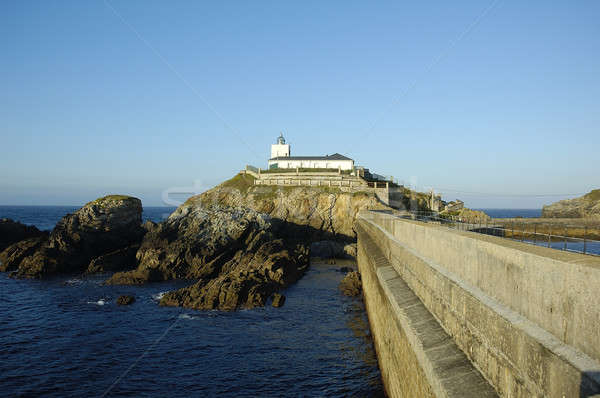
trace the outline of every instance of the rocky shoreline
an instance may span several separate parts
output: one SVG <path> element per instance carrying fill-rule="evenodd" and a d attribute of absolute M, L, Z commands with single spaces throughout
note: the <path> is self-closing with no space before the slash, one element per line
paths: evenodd
<path fill-rule="evenodd" d="M 129 196 L 111 195 L 94 200 L 73 213 L 65 215 L 50 233 L 6 219 L 0 221 L 0 270 L 18 278 L 45 278 L 60 274 L 113 273 L 105 283 L 129 285 L 178 279 L 190 280 L 189 286 L 165 294 L 159 302 L 164 306 L 179 306 L 200 310 L 216 309 L 228 311 L 263 306 L 270 302 L 275 306 L 282 306 L 286 299 L 280 292 L 303 276 L 308 267 L 310 257 L 352 259 L 356 254 L 353 225 L 359 210 L 384 207 L 375 197 L 303 188 L 270 192 L 254 191 L 240 183 L 239 175 L 205 193 L 191 198 L 161 223 L 141 222 L 142 209 L 141 200 Z"/>
<path fill-rule="evenodd" d="M 578 198 L 563 200 L 543 207 L 542 212 L 542 218 L 575 218 L 592 219 L 598 221 L 600 220 L 600 189 L 596 189 Z"/>

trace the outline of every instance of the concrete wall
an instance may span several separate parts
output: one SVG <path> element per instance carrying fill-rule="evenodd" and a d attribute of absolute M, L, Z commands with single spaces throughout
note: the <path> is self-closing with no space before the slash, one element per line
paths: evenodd
<path fill-rule="evenodd" d="M 269 168 L 271 168 L 271 165 L 276 164 L 278 168 L 330 168 L 335 169 L 340 168 L 343 170 L 352 170 L 354 167 L 354 160 L 299 160 L 287 159 L 279 160 L 269 160 L 268 163 Z"/>
<path fill-rule="evenodd" d="M 527 397 L 532 396 L 589 396 L 600 391 L 600 260 L 592 257 L 546 249 L 494 237 L 452 230 L 443 227 L 402 220 L 387 214 L 364 212 L 359 215 L 359 248 L 363 239 L 371 239 L 396 272 L 454 342 L 501 396 Z M 358 260 L 362 272 L 364 268 L 366 254 Z M 374 336 L 380 325 L 371 323 Z M 369 296 L 372 287 L 365 286 L 365 297 Z"/>
<path fill-rule="evenodd" d="M 357 253 L 363 288 L 365 302 L 383 381 L 388 397 L 493 397 L 497 396 L 493 389 L 483 378 L 422 303 L 398 274 L 366 228 L 360 222 L 357 226 L 358 238 Z"/>

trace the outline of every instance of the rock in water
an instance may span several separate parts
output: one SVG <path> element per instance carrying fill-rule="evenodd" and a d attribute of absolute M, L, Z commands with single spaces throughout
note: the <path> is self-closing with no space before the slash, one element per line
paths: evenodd
<path fill-rule="evenodd" d="M 26 239 L 11 245 L 0 253 L 0 272 L 15 271 L 24 259 L 32 255 L 46 243 L 48 238 L 48 233 L 39 237 Z"/>
<path fill-rule="evenodd" d="M 77 272 L 85 270 L 93 259 L 137 243 L 141 240 L 144 232 L 141 226 L 142 205 L 139 199 L 127 196 L 113 195 L 101 198 L 89 203 L 74 213 L 64 216 L 55 227 L 48 238 L 41 242 L 32 240 L 20 242 L 7 248 L 0 254 L 0 258 L 7 259 L 3 263 L 3 268 L 16 270 L 15 275 L 21 277 L 42 277 L 58 273 Z"/>
<path fill-rule="evenodd" d="M 191 286 L 165 294 L 161 300 L 160 305 L 181 306 L 197 309 L 234 310 L 241 307 L 248 308 L 265 305 L 267 299 L 276 291 L 299 279 L 308 266 L 308 249 L 304 245 L 290 240 L 278 239 L 274 233 L 270 217 L 247 208 L 222 206 L 214 206 L 208 209 L 191 203 L 186 203 L 178 208 L 165 222 L 159 224 L 145 236 L 137 254 L 139 265 L 135 271 L 115 273 L 106 283 L 113 284 L 132 284 L 180 278 L 189 278 L 199 280 Z"/>
<path fill-rule="evenodd" d="M 118 297 L 117 301 L 117 305 L 130 305 L 134 303 L 136 298 L 130 295 L 122 295 Z"/>
<path fill-rule="evenodd" d="M 361 294 L 362 290 L 362 286 L 359 272 L 355 271 L 347 273 L 340 283 L 339 287 L 342 293 L 347 296 L 356 296 Z"/>
<path fill-rule="evenodd" d="M 5 218 L 0 219 L 0 251 L 2 251 L 11 245 L 26 239 L 40 237 L 48 234 L 47 233 L 39 230 L 34 226 L 30 226 Z"/>
<path fill-rule="evenodd" d="M 278 293 L 275 293 L 273 296 L 272 306 L 278 308 L 278 307 L 282 307 L 284 305 L 286 298 L 285 296 Z"/>
<path fill-rule="evenodd" d="M 137 264 L 136 259 L 136 254 L 139 247 L 139 243 L 134 245 L 128 246 L 97 257 L 91 261 L 87 269 L 87 273 L 118 271 L 135 268 Z"/>

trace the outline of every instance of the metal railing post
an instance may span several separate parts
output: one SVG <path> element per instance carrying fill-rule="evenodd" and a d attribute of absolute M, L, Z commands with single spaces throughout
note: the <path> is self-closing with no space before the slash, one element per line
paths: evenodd
<path fill-rule="evenodd" d="M 566 239 L 567 232 L 567 228 L 568 227 L 564 226 L 564 237 L 563 235 L 564 241 L 564 245 L 563 250 L 567 251 L 567 237 Z"/>
<path fill-rule="evenodd" d="M 538 224 L 534 223 L 534 245 L 537 245 L 537 225 Z"/>
<path fill-rule="evenodd" d="M 587 224 L 584 228 L 584 237 L 583 250 L 583 254 L 586 254 L 587 238 Z"/>
<path fill-rule="evenodd" d="M 552 231 L 552 227 L 550 224 L 549 229 L 548 238 L 548 242 L 547 247 L 550 248 L 551 246 L 551 239 Z"/>

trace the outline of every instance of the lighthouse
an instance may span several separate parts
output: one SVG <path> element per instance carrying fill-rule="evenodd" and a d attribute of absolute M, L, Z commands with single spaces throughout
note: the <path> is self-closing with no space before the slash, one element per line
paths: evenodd
<path fill-rule="evenodd" d="M 271 146 L 271 159 L 281 157 L 289 157 L 290 155 L 290 145 L 286 143 L 285 139 L 281 133 L 279 137 L 277 139 L 277 143 L 272 145 Z"/>

